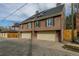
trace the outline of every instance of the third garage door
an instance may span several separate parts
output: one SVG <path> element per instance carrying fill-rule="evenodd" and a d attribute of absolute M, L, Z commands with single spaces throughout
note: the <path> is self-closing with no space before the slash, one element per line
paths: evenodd
<path fill-rule="evenodd" d="M 56 32 L 51 32 L 53 31 L 49 32 L 37 32 L 37 39 L 42 40 L 55 41 L 59 40 L 58 39 Z"/>

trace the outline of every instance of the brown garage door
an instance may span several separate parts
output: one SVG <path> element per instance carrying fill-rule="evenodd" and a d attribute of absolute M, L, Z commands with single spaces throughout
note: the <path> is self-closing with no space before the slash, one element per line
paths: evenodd
<path fill-rule="evenodd" d="M 8 33 L 8 38 L 18 38 L 19 37 L 18 33 Z"/>

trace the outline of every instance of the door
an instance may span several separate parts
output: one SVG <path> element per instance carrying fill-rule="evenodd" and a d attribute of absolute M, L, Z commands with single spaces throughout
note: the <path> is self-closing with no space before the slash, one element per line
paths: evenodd
<path fill-rule="evenodd" d="M 31 39 L 31 33 L 30 32 L 28 33 L 22 33 L 22 38 Z"/>
<path fill-rule="evenodd" d="M 49 32 L 50 31 L 46 32 L 38 32 L 37 35 L 37 39 L 40 40 L 44 40 L 53 41 L 57 41 L 58 38 L 56 32 L 55 31 L 51 32 L 53 31 Z"/>

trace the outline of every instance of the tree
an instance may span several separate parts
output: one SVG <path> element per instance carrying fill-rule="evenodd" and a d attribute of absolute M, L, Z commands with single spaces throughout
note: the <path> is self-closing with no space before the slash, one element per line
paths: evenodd
<path fill-rule="evenodd" d="M 66 22 L 65 20 L 66 28 L 67 29 L 72 29 L 72 15 L 71 14 L 68 16 L 66 16 Z M 74 30 L 75 28 L 75 20 L 76 22 L 75 17 L 75 13 L 73 17 L 74 21 Z"/>

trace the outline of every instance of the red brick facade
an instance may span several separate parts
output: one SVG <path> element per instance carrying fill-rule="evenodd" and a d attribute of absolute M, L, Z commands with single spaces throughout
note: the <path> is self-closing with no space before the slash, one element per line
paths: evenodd
<path fill-rule="evenodd" d="M 60 15 L 58 15 L 58 16 L 56 15 L 56 16 L 52 16 L 53 19 L 54 19 L 54 25 L 52 25 L 51 27 L 46 27 L 46 23 L 45 23 L 48 18 L 46 18 L 42 20 L 39 20 L 40 23 L 40 27 L 37 28 L 35 28 L 35 24 L 34 23 L 35 23 L 35 21 L 32 21 L 31 23 L 32 23 L 32 28 L 30 29 L 27 28 L 27 24 L 28 22 L 24 24 L 21 24 L 19 28 L 20 28 L 20 30 L 22 30 L 22 31 L 32 31 L 32 30 L 35 30 L 35 31 L 41 31 L 41 30 L 61 30 L 61 22 L 63 19 L 62 18 L 63 13 L 60 13 Z M 49 18 L 50 19 L 51 17 Z M 29 21 L 30 22 L 30 21 Z"/>

